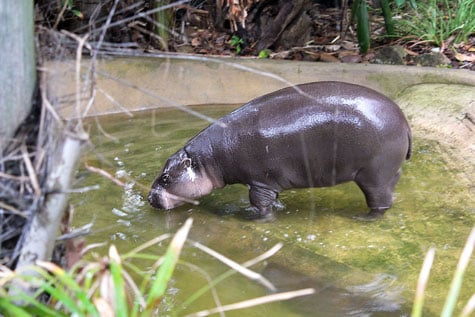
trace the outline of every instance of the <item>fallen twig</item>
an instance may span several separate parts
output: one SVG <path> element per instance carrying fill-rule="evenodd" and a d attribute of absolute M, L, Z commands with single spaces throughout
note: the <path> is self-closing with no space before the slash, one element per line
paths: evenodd
<path fill-rule="evenodd" d="M 310 295 L 315 293 L 315 290 L 312 288 L 308 288 L 295 291 L 285 292 L 270 295 L 256 298 L 232 304 L 226 305 L 212 309 L 208 310 L 204 310 L 199 312 L 188 315 L 185 317 L 201 317 L 206 316 L 220 312 L 234 310 L 242 309 L 264 304 L 277 301 L 288 300 L 297 297 Z"/>
<path fill-rule="evenodd" d="M 110 180 L 117 185 L 121 187 L 125 187 L 127 185 L 124 183 L 116 178 L 106 171 L 102 169 L 88 165 L 86 161 L 85 165 L 86 169 L 90 171 L 98 174 Z"/>

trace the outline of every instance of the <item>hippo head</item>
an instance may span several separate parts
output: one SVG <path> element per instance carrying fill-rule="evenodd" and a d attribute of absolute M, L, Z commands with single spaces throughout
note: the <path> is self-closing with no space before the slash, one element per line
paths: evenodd
<path fill-rule="evenodd" d="M 188 202 L 197 204 L 195 199 L 210 193 L 213 189 L 213 183 L 204 170 L 198 163 L 192 159 L 183 148 L 171 156 L 167 161 L 162 171 L 153 183 L 148 199 L 152 206 L 159 209 L 172 209 L 183 204 Z"/>

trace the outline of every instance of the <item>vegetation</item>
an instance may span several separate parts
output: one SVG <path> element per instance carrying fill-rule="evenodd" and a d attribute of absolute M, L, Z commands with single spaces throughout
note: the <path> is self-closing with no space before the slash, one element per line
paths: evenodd
<path fill-rule="evenodd" d="M 166 291 L 192 224 L 192 219 L 188 219 L 175 235 L 163 256 L 159 256 L 142 251 L 169 238 L 169 234 L 162 235 L 125 254 L 120 255 L 113 244 L 109 249 L 108 256 L 98 258 L 92 261 L 80 261 L 68 271 L 52 263 L 39 261 L 34 269 L 37 276 L 25 275 L 0 266 L 0 315 L 9 316 L 99 316 L 153 316 L 158 314 L 166 296 Z M 269 288 L 274 288 L 264 277 L 194 241 L 195 247 L 215 257 L 233 269 L 210 283 L 188 299 L 186 303 L 189 305 L 215 285 L 236 272 L 243 274 Z M 240 309 L 274 301 L 279 301 L 312 294 L 314 289 L 305 289 L 297 291 L 273 294 L 249 301 L 224 306 L 206 311 L 199 312 L 199 316 L 205 316 L 217 311 Z M 251 265 L 268 258 L 280 249 L 281 245 L 277 245 L 247 265 Z M 132 264 L 134 260 L 154 262 L 150 271 L 146 271 Z M 35 295 L 31 297 L 22 291 L 26 286 L 38 288 Z M 133 273 L 144 278 L 138 286 L 132 277 Z M 47 304 L 43 303 L 45 293 L 49 299 Z M 181 312 L 172 309 L 171 315 L 176 315 Z"/>
<path fill-rule="evenodd" d="M 50 262 L 38 262 L 35 268 L 37 276 L 25 276 L 18 272 L 11 271 L 4 267 L 0 271 L 0 314 L 7 316 L 122 316 L 156 316 L 160 311 L 159 306 L 163 305 L 168 283 L 172 276 L 193 221 L 189 218 L 173 238 L 163 257 L 142 252 L 148 248 L 169 238 L 168 234 L 162 235 L 121 256 L 113 245 L 109 249 L 109 255 L 92 261 L 79 261 L 69 272 Z M 215 257 L 235 270 L 229 271 L 199 290 L 186 301 L 187 306 L 232 274 L 238 271 L 270 288 L 273 286 L 263 277 L 245 267 L 266 259 L 279 250 L 281 245 L 276 246 L 261 256 L 241 266 L 212 250 L 195 242 L 191 242 L 195 247 Z M 447 317 L 452 316 L 459 292 L 463 284 L 463 275 L 470 261 L 475 245 L 475 228 L 473 228 L 461 255 L 441 316 Z M 294 297 L 313 294 L 313 289 L 304 289 L 292 292 L 279 293 L 231 305 L 220 306 L 215 309 L 200 312 L 195 315 L 204 316 L 221 311 L 245 308 L 269 302 L 290 299 Z M 421 271 L 412 312 L 413 317 L 422 316 L 424 294 L 436 249 L 431 248 L 428 252 Z M 14 288 L 19 280 L 28 285 L 38 287 L 35 296 L 31 297 Z M 464 308 L 460 316 L 467 317 L 475 311 L 475 293 Z M 145 272 L 133 264 L 132 259 L 153 262 L 152 270 Z M 139 287 L 130 274 L 134 273 L 144 277 Z M 41 296 L 45 294 L 49 296 L 49 303 L 45 304 Z M 172 308 L 172 315 L 178 315 L 179 311 Z"/>
<path fill-rule="evenodd" d="M 441 317 L 448 317 L 453 316 L 453 312 L 456 305 L 459 294 L 463 284 L 463 277 L 472 255 L 475 245 L 475 226 L 469 236 L 459 260 L 443 309 L 441 313 Z M 419 278 L 411 316 L 414 317 L 418 317 L 422 316 L 422 312 L 424 299 L 424 294 L 435 254 L 435 249 L 431 248 L 427 253 Z M 462 317 L 469 317 L 475 310 L 475 292 L 469 301 L 463 309 L 460 315 Z"/>
<path fill-rule="evenodd" d="M 38 0 L 37 11 L 44 19 L 42 24 L 48 29 L 69 31 L 84 35 L 89 29 L 89 42 L 100 43 L 95 49 L 101 50 L 107 54 L 133 54 L 138 52 L 127 48 L 137 48 L 146 52 L 156 49 L 164 51 L 213 55 L 237 55 L 267 57 L 281 59 L 329 60 L 321 57 L 321 53 L 327 51 L 342 62 L 378 62 L 373 57 L 382 46 L 396 44 L 405 46 L 410 52 L 403 62 L 410 65 L 418 64 L 417 55 L 431 53 L 434 46 L 440 47 L 439 52 L 445 56 L 451 67 L 475 69 L 473 49 L 474 42 L 475 4 L 473 0 L 358 0 L 328 1 L 302 0 L 289 2 L 281 1 L 214 1 L 192 0 L 146 2 L 134 0 L 118 1 L 106 1 L 103 5 L 98 1 L 62 0 L 60 6 L 50 0 Z M 52 47 L 45 42 L 44 51 L 49 53 Z M 352 18 L 349 22 L 346 14 L 350 9 Z M 330 7 L 338 3 L 340 7 Z M 101 33 L 102 40 L 98 41 Z"/>
<path fill-rule="evenodd" d="M 156 314 L 163 301 L 168 284 L 179 261 L 179 256 L 191 226 L 191 219 L 179 231 L 172 240 L 164 256 L 159 256 L 143 252 L 147 247 L 170 237 L 163 235 L 152 241 L 127 253 L 120 255 L 114 246 L 110 247 L 108 256 L 99 257 L 92 261 L 81 261 L 68 271 L 52 263 L 39 261 L 34 268 L 36 275 L 26 275 L 5 267 L 0 267 L 0 314 L 7 316 L 61 316 L 78 315 L 97 316 L 106 315 L 129 316 L 147 316 Z M 475 31 L 475 2 L 471 0 L 425 0 L 420 2 L 399 0 L 391 3 L 386 0 L 380 1 L 388 35 L 408 36 L 440 46 L 466 41 Z M 451 316 L 463 281 L 463 274 L 474 248 L 475 231 L 472 231 L 456 271 L 442 316 Z M 357 35 L 361 50 L 365 52 L 369 49 L 371 36 L 367 0 L 355 0 L 353 10 L 354 17 L 358 24 Z M 162 49 L 168 49 L 168 36 L 171 23 L 170 11 L 158 10 L 154 22 L 156 27 L 154 31 L 160 40 Z M 414 306 L 413 315 L 420 317 L 423 305 L 423 293 L 429 273 L 434 251 L 430 251 L 421 278 Z M 290 294 L 273 295 L 255 302 L 227 306 L 226 309 L 234 309 L 253 304 L 311 294 L 313 290 L 308 289 Z M 73 15 L 79 18 L 83 18 L 83 13 L 75 9 L 72 0 L 63 1 L 62 10 L 55 22 L 56 27 L 66 9 Z M 132 263 L 134 259 L 153 261 L 153 271 L 144 272 Z M 244 40 L 234 35 L 229 41 L 237 54 L 241 52 Z M 462 312 L 462 316 L 469 316 L 475 309 L 475 300 L 473 296 Z M 393 23 L 391 10 L 395 12 L 401 11 L 403 7 L 409 11 L 401 14 L 402 18 Z M 247 269 L 223 260 L 229 265 L 244 274 Z M 137 273 L 144 277 L 139 286 L 131 276 Z M 27 295 L 22 289 L 31 287 L 36 289 L 34 296 Z M 269 57 L 269 49 L 259 51 L 259 57 Z M 270 286 L 256 272 L 254 276 L 265 285 Z M 227 276 L 224 276 L 210 283 L 209 288 Z M 189 303 L 202 294 L 193 295 Z M 47 303 L 42 299 L 49 298 Z"/>
<path fill-rule="evenodd" d="M 403 14 L 398 23 L 398 35 L 414 37 L 420 40 L 431 42 L 440 47 L 449 42 L 457 44 L 461 42 L 466 42 L 469 36 L 475 32 L 475 1 L 471 0 L 458 0 L 454 1 L 444 0 L 427 0 L 418 2 L 418 5 Z"/>
<path fill-rule="evenodd" d="M 236 54 L 240 55 L 242 48 L 242 44 L 244 43 L 243 39 L 236 35 L 233 35 L 231 38 L 230 43 L 231 47 L 234 47 L 236 51 Z"/>
<path fill-rule="evenodd" d="M 401 17 L 396 25 L 394 23 L 390 6 L 389 0 L 381 0 L 380 4 L 385 23 L 386 32 L 388 37 L 393 38 L 397 36 L 416 39 L 429 42 L 441 47 L 448 41 L 456 44 L 467 41 L 469 36 L 475 33 L 475 1 L 471 0 L 458 0 L 454 1 L 444 0 L 425 0 L 417 2 L 413 0 L 393 0 L 394 12 L 398 12 Z M 371 31 L 369 26 L 368 9 L 366 0 L 355 0 L 353 4 L 352 13 L 353 19 L 357 25 L 357 37 L 361 52 L 367 52 L 369 48 Z"/>
<path fill-rule="evenodd" d="M 370 29 L 368 11 L 367 7 L 366 0 L 359 0 L 354 2 L 352 11 L 353 15 L 353 19 L 355 19 L 357 23 L 357 37 L 360 49 L 361 52 L 366 53 L 370 46 Z"/>

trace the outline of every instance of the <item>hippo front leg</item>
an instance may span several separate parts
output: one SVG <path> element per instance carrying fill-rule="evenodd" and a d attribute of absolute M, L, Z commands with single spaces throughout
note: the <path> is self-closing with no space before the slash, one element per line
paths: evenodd
<path fill-rule="evenodd" d="M 251 185 L 249 189 L 249 196 L 251 207 L 251 211 L 246 214 L 246 218 L 251 219 L 261 219 L 263 218 L 268 219 L 272 219 L 274 215 L 273 210 L 273 206 L 277 201 L 278 193 L 272 190 L 265 188 Z"/>

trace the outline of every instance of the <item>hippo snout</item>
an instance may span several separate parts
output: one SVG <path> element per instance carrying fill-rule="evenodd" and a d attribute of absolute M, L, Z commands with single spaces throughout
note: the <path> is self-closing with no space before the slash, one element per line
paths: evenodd
<path fill-rule="evenodd" d="M 158 209 L 163 209 L 163 207 L 160 203 L 160 189 L 152 188 L 148 196 L 148 200 L 151 206 Z"/>
<path fill-rule="evenodd" d="M 148 198 L 149 203 L 155 208 L 169 210 L 181 205 L 182 205 L 190 199 L 178 196 L 170 192 L 166 189 L 160 186 L 156 186 L 151 188 Z"/>

